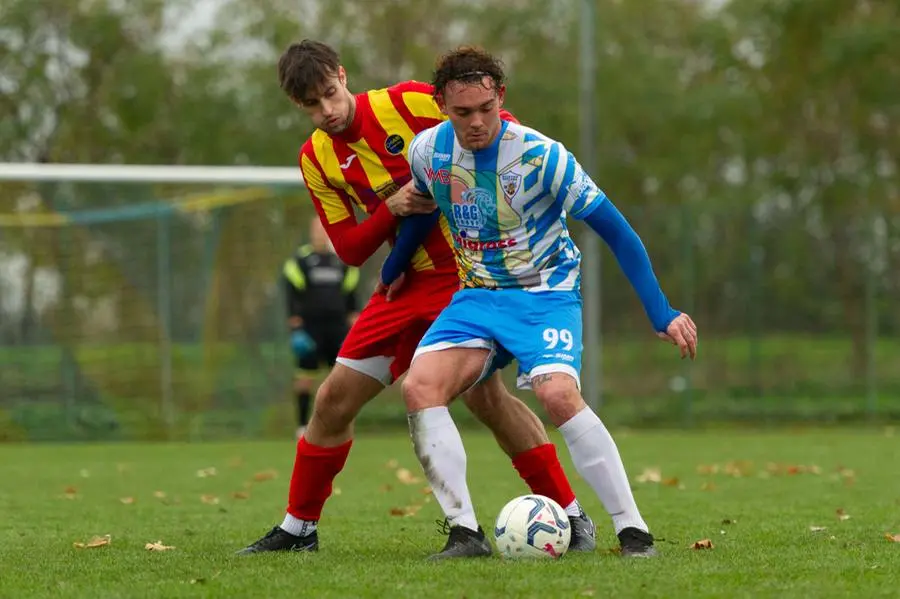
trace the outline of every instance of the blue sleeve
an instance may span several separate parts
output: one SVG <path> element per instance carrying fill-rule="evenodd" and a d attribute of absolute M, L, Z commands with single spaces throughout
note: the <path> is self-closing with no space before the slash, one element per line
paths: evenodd
<path fill-rule="evenodd" d="M 583 220 L 600 236 L 613 252 L 623 271 L 637 293 L 656 332 L 665 332 L 669 325 L 680 313 L 671 307 L 656 278 L 647 252 L 640 238 L 625 218 L 608 198 L 596 206 Z"/>
<path fill-rule="evenodd" d="M 390 253 L 382 266 L 381 281 L 386 285 L 393 283 L 407 268 L 416 250 L 423 242 L 441 215 L 440 209 L 433 212 L 428 214 L 418 214 L 405 217 L 401 223 L 397 237 Z"/>

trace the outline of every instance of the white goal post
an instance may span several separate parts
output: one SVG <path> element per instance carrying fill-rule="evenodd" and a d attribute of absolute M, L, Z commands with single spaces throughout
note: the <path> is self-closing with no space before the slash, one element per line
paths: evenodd
<path fill-rule="evenodd" d="M 42 181 L 164 183 L 288 185 L 305 186 L 299 167 L 203 166 L 92 164 L 13 163 L 0 163 L 0 181 Z"/>

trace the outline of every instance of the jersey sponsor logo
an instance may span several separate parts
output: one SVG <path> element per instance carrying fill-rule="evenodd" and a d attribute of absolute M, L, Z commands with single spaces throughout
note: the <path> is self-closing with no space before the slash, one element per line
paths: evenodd
<path fill-rule="evenodd" d="M 440 183 L 446 185 L 450 185 L 450 174 L 448 170 L 444 169 L 439 169 L 435 171 L 432 167 L 426 167 L 425 173 L 427 178 L 431 181 Z"/>
<path fill-rule="evenodd" d="M 521 186 L 522 180 L 522 176 L 517 173 L 506 173 L 500 175 L 501 185 L 506 197 L 511 199 L 518 191 Z"/>
<path fill-rule="evenodd" d="M 384 145 L 386 151 L 393 155 L 398 155 L 404 150 L 405 143 L 401 135 L 393 134 L 386 138 Z"/>
<path fill-rule="evenodd" d="M 454 242 L 461 248 L 476 251 L 493 250 L 511 248 L 517 245 L 518 241 L 514 238 L 510 238 L 492 241 L 482 241 L 467 238 L 464 231 L 459 234 L 453 235 Z"/>
<path fill-rule="evenodd" d="M 449 162 L 451 159 L 451 154 L 448 153 L 434 152 L 433 155 L 436 160 L 445 162 Z"/>
<path fill-rule="evenodd" d="M 353 160 L 357 158 L 357 154 L 350 154 L 345 161 L 345 162 L 340 164 L 339 166 L 341 170 L 345 170 L 349 168 Z"/>
<path fill-rule="evenodd" d="M 493 195 L 486 189 L 475 187 L 462 191 L 460 195 L 453 194 L 452 201 L 452 210 L 455 223 L 458 229 L 470 229 L 479 230 L 483 228 L 487 219 L 497 212 Z"/>

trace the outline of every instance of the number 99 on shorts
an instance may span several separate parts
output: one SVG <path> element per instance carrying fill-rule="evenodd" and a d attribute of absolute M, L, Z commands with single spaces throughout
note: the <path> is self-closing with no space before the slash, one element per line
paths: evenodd
<path fill-rule="evenodd" d="M 545 328 L 543 331 L 543 339 L 546 344 L 544 349 L 551 350 L 560 349 L 564 351 L 571 351 L 574 346 L 574 338 L 572 332 L 568 329 Z"/>

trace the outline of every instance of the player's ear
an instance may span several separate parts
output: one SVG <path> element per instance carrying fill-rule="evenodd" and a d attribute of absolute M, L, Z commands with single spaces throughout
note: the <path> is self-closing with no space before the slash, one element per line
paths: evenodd
<path fill-rule="evenodd" d="M 347 76 L 345 68 L 341 65 L 339 65 L 338 70 L 338 79 L 342 86 L 347 87 Z"/>
<path fill-rule="evenodd" d="M 501 85 L 498 90 L 498 103 L 499 107 L 502 107 L 504 102 L 506 88 L 505 85 Z"/>
<path fill-rule="evenodd" d="M 436 103 L 442 114 L 448 115 L 445 100 L 443 94 L 438 93 L 435 97 Z"/>

